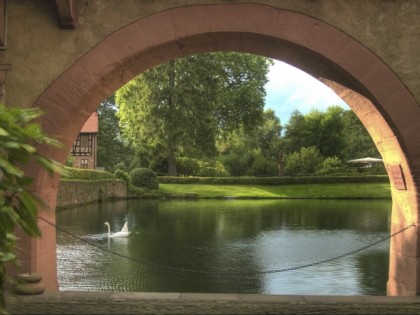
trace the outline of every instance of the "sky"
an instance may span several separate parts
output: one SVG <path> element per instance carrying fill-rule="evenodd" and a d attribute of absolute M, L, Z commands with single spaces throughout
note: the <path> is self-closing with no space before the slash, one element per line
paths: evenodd
<path fill-rule="evenodd" d="M 265 109 L 273 109 L 283 126 L 287 123 L 292 112 L 297 109 L 304 115 L 313 109 L 317 109 L 324 112 L 329 106 L 336 105 L 340 106 L 346 109 L 350 109 L 347 104 L 328 87 L 313 77 L 302 71 L 281 61 L 274 60 L 274 65 L 270 67 L 268 77 L 269 81 L 266 85 L 266 90 Z"/>

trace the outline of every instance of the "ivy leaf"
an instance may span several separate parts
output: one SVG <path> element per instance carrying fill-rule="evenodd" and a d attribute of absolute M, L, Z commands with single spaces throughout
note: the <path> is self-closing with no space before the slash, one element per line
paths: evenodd
<path fill-rule="evenodd" d="M 7 160 L 0 158 L 0 169 L 5 173 L 7 173 L 17 177 L 22 177 L 23 175 L 23 171 L 19 169 L 9 162 Z"/>
<path fill-rule="evenodd" d="M 3 262 L 8 262 L 12 261 L 16 259 L 16 255 L 13 255 L 15 254 L 8 252 L 10 253 L 4 253 L 0 252 L 0 261 Z"/>

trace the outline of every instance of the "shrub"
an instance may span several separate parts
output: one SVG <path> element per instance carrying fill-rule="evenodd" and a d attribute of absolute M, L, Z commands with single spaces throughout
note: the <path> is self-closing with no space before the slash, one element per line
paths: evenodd
<path fill-rule="evenodd" d="M 220 160 L 228 174 L 232 176 L 245 176 L 255 159 L 256 153 L 252 151 L 246 152 L 241 153 L 233 152 L 226 155 L 220 156 Z"/>
<path fill-rule="evenodd" d="M 299 152 L 295 152 L 290 154 L 286 157 L 285 170 L 288 176 L 299 176 L 311 174 L 314 174 L 321 164 L 323 159 L 318 150 L 314 145 L 310 147 L 302 147 Z"/>
<path fill-rule="evenodd" d="M 114 175 L 111 173 L 104 171 L 95 170 L 89 169 L 83 169 L 77 168 L 65 167 L 65 172 L 62 177 L 65 179 L 71 179 L 92 180 L 114 179 Z"/>
<path fill-rule="evenodd" d="M 209 177 L 224 176 L 228 176 L 228 172 L 225 170 L 224 165 L 218 161 L 214 162 L 210 162 L 196 159 L 181 157 L 177 159 L 177 171 L 179 175 L 184 176 L 198 176 Z"/>
<path fill-rule="evenodd" d="M 282 185 L 299 184 L 342 183 L 389 183 L 389 178 L 385 175 L 371 175 L 367 176 L 343 175 L 339 176 L 335 175 L 336 176 L 318 176 L 282 177 L 274 176 L 276 177 L 183 177 L 159 176 L 159 183 L 180 184 L 202 184 L 225 185 Z"/>
<path fill-rule="evenodd" d="M 334 157 L 327 157 L 322 163 L 320 167 L 317 172 L 317 174 L 322 175 L 327 175 L 332 174 L 343 173 L 344 171 L 344 166 L 342 162 L 337 156 L 332 156 Z"/>
<path fill-rule="evenodd" d="M 115 179 L 121 179 L 125 181 L 127 185 L 131 182 L 131 180 L 130 175 L 126 172 L 122 170 L 119 169 L 114 172 Z"/>
<path fill-rule="evenodd" d="M 65 162 L 65 166 L 69 167 L 73 167 L 74 165 L 74 158 L 72 156 L 68 156 Z"/>
<path fill-rule="evenodd" d="M 276 162 L 271 161 L 267 160 L 264 156 L 259 156 L 254 162 L 251 167 L 248 173 L 251 176 L 276 176 L 278 172 L 277 166 Z"/>
<path fill-rule="evenodd" d="M 116 164 L 115 169 L 116 170 L 127 171 L 127 168 L 125 164 L 123 163 L 125 162 L 120 162 Z"/>
<path fill-rule="evenodd" d="M 157 175 L 155 172 L 149 169 L 145 168 L 135 168 L 130 172 L 131 182 L 134 186 L 139 187 L 145 187 L 151 189 L 158 189 L 159 187 L 159 183 Z"/>
<path fill-rule="evenodd" d="M 225 170 L 224 166 L 221 162 L 217 161 L 216 162 L 198 161 L 199 169 L 197 176 L 209 177 L 228 176 L 228 172 Z"/>
<path fill-rule="evenodd" d="M 177 158 L 177 172 L 179 175 L 186 176 L 197 176 L 199 173 L 199 165 L 195 159 L 192 159 L 184 157 L 179 157 L 181 158 Z"/>

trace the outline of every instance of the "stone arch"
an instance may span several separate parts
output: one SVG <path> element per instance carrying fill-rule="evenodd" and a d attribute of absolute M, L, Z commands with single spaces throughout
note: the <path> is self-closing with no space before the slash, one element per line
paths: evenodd
<path fill-rule="evenodd" d="M 33 106 L 41 107 L 46 113 L 42 119 L 43 129 L 50 134 L 57 135 L 64 145 L 65 149 L 42 148 L 44 154 L 61 162 L 65 161 L 75 137 L 88 116 L 95 110 L 100 102 L 135 76 L 162 62 L 189 54 L 212 51 L 234 51 L 254 53 L 287 62 L 315 76 L 324 78 L 337 89 L 343 87 L 352 92 L 352 100 L 349 104 L 371 134 L 387 166 L 399 166 L 405 177 L 406 190 L 398 190 L 391 179 L 393 203 L 392 232 L 418 220 L 418 191 L 420 171 L 420 150 L 416 138 L 420 130 L 420 108 L 409 91 L 387 65 L 360 43 L 346 34 L 322 21 L 306 15 L 262 5 L 248 4 L 217 4 L 180 7 L 164 11 L 136 21 L 106 37 L 65 71 L 38 97 Z M 388 295 L 416 295 L 420 292 L 417 262 L 417 234 L 414 228 L 392 239 L 390 273 Z M 48 289 L 57 289 L 56 273 L 50 271 L 56 267 L 54 228 L 40 220 L 43 238 L 24 240 L 23 268 L 42 273 Z M 35 179 L 33 189 L 54 208 L 59 176 L 50 178 L 37 168 L 32 166 L 30 173 Z M 43 211 L 42 215 L 54 222 L 55 218 L 53 211 Z"/>

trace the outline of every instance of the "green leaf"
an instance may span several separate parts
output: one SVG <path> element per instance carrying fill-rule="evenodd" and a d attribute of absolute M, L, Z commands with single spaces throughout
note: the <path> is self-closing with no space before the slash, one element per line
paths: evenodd
<path fill-rule="evenodd" d="M 0 128 L 0 136 L 9 136 L 10 135 L 6 130 L 1 127 Z"/>
<path fill-rule="evenodd" d="M 0 261 L 3 262 L 10 262 L 16 260 L 16 255 L 13 255 L 15 254 L 8 252 L 10 253 L 4 253 L 0 252 Z"/>
<path fill-rule="evenodd" d="M 2 169 L 4 173 L 6 173 L 19 177 L 23 176 L 23 171 L 20 170 L 12 164 L 6 160 L 0 158 L 0 169 Z"/>
<path fill-rule="evenodd" d="M 31 145 L 27 144 L 20 144 L 20 147 L 29 153 L 34 153 L 36 152 L 36 148 Z"/>

